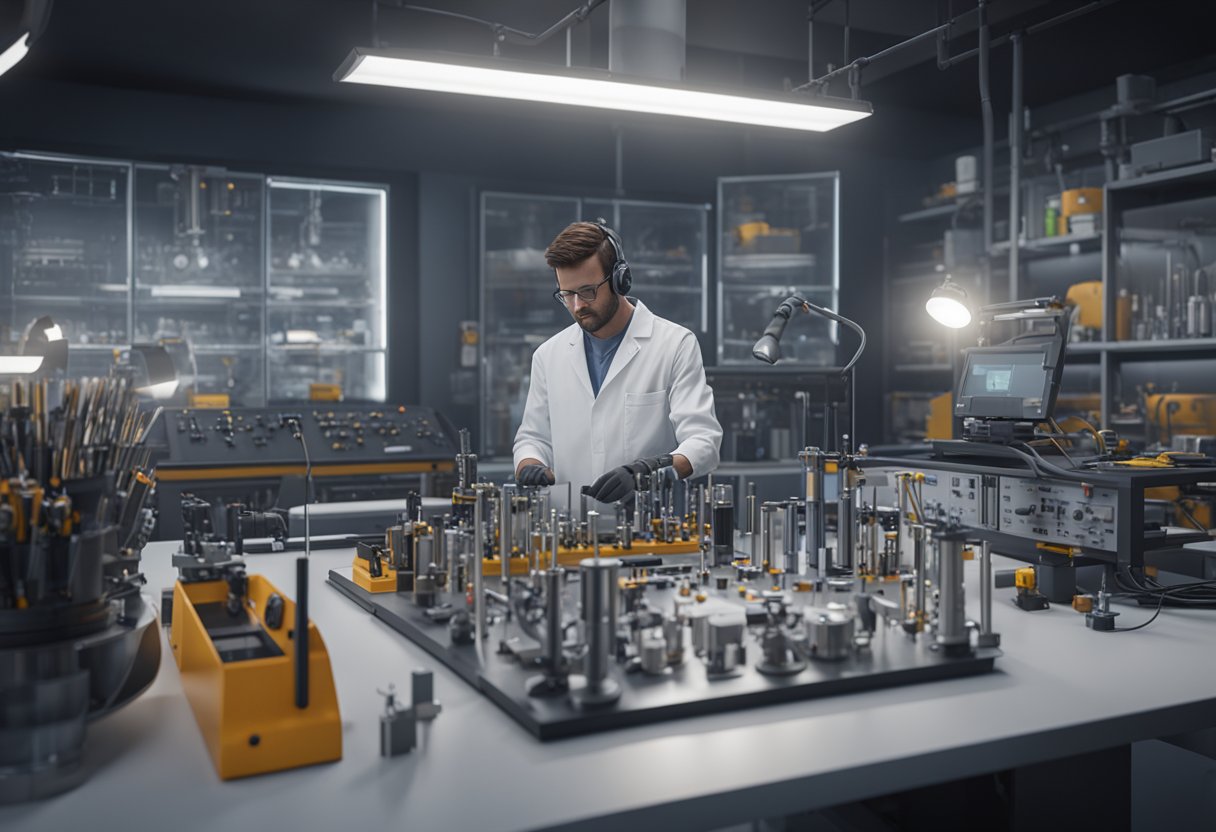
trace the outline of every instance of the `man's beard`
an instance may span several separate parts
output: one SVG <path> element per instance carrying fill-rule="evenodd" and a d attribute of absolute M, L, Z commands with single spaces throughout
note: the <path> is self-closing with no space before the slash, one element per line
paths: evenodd
<path fill-rule="evenodd" d="M 611 306 L 602 314 L 588 309 L 586 315 L 576 315 L 577 323 L 587 332 L 593 334 L 605 326 L 615 315 L 619 309 L 620 297 L 613 293 Z"/>

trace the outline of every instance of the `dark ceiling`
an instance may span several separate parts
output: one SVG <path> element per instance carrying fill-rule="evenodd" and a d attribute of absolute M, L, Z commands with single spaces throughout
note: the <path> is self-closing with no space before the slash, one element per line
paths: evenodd
<path fill-rule="evenodd" d="M 57 0 L 46 34 L 28 58 L 0 83 L 37 79 L 256 100 L 299 98 L 383 102 L 399 91 L 356 89 L 334 83 L 331 75 L 352 46 L 372 43 L 372 0 L 211 0 L 191 3 L 180 0 Z M 1027 44 L 1026 102 L 1032 106 L 1112 84 L 1118 73 L 1140 72 L 1166 76 L 1212 67 L 1212 3 L 1189 0 L 1159 0 L 1153 4 L 1123 0 L 1034 36 Z M 687 74 L 691 82 L 778 90 L 786 77 L 800 84 L 807 76 L 807 0 L 688 0 Z M 935 67 L 931 42 L 874 65 L 864 73 L 862 95 L 876 106 L 973 117 L 979 110 L 974 60 L 942 72 Z M 851 56 L 870 53 L 936 24 L 948 0 L 853 0 L 848 4 Z M 489 29 L 462 21 L 381 6 L 377 30 L 381 39 L 395 44 L 487 54 L 491 45 Z M 575 6 L 575 0 L 433 0 L 422 4 L 488 17 L 524 30 L 541 30 Z M 1000 0 L 991 5 L 994 36 L 1085 5 L 1085 0 Z M 815 32 L 816 70 L 841 61 L 846 0 L 835 0 L 817 14 Z M 588 61 L 597 66 L 606 61 L 606 6 L 594 11 L 586 32 Z M 993 51 L 993 91 L 998 113 L 1008 108 L 1009 50 Z M 559 37 L 540 48 L 505 47 L 507 56 L 556 63 L 564 59 L 565 40 Z M 957 51 L 974 45 L 973 16 L 967 18 L 951 48 Z M 20 0 L 0 0 L 0 26 L 10 25 Z M 952 0 L 955 12 L 972 8 L 971 0 Z"/>

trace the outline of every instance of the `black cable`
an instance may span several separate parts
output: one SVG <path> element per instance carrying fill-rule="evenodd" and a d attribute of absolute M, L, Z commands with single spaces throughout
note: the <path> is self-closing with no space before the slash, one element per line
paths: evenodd
<path fill-rule="evenodd" d="M 1114 628 L 1108 632 L 1130 632 L 1144 628 L 1156 620 L 1169 597 L 1179 592 L 1189 591 L 1206 586 L 1216 586 L 1216 581 L 1204 581 L 1164 588 L 1156 591 L 1157 597 L 1156 609 L 1151 617 L 1137 625 L 1125 628 Z"/>

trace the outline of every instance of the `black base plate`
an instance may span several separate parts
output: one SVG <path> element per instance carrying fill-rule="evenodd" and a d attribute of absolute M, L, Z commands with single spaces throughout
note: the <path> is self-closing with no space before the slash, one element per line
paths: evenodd
<path fill-rule="evenodd" d="M 923 635 L 917 641 L 897 630 L 876 634 L 871 646 L 840 662 L 813 662 L 802 672 L 788 676 L 764 675 L 754 668 L 760 657 L 759 644 L 751 637 L 747 645 L 749 665 L 734 677 L 709 680 L 704 663 L 687 648 L 685 663 L 658 676 L 624 672 L 619 665 L 612 669 L 624 692 L 616 703 L 599 707 L 577 706 L 567 694 L 536 698 L 525 693 L 528 680 L 541 674 L 537 668 L 524 667 L 512 656 L 497 653 L 504 632 L 502 622 L 490 626 L 481 651 L 474 645 L 452 645 L 447 626 L 428 619 L 408 594 L 368 593 L 352 582 L 349 569 L 330 570 L 328 583 L 382 621 L 426 650 L 487 696 L 537 738 L 546 740 L 749 707 L 973 675 L 990 671 L 1001 650 L 987 647 L 957 658 L 929 648 Z M 508 634 L 531 646 L 532 642 L 511 624 Z M 440 594 L 439 600 L 463 607 L 462 598 Z M 713 603 L 731 603 L 728 593 L 714 593 Z M 659 609 L 670 608 L 665 598 L 655 597 Z"/>

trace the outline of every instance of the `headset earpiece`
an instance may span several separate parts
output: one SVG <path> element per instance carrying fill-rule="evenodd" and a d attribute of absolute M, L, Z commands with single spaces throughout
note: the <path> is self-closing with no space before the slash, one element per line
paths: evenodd
<path fill-rule="evenodd" d="M 601 220 L 594 223 L 603 231 L 613 250 L 614 258 L 611 269 L 611 279 L 610 284 L 615 294 L 622 296 L 627 295 L 632 286 L 632 277 L 629 265 L 623 254 L 623 248 L 619 236 Z"/>

